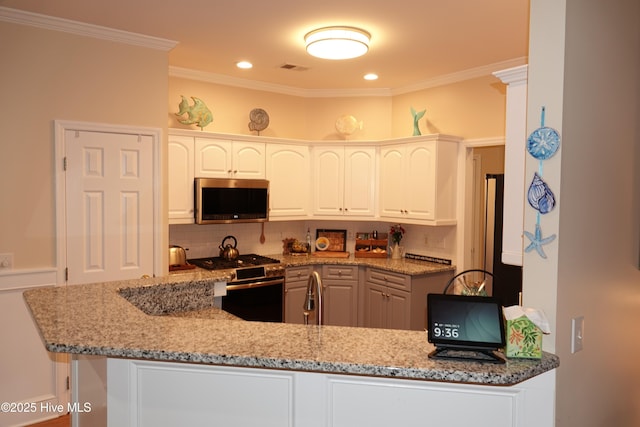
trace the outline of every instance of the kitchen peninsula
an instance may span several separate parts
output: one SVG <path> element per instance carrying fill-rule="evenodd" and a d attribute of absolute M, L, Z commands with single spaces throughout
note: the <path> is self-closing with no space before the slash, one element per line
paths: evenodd
<path fill-rule="evenodd" d="M 395 330 L 240 321 L 211 306 L 202 306 L 197 296 L 210 295 L 215 282 L 226 281 L 224 272 L 199 272 L 125 281 L 40 289 L 26 292 L 25 297 L 48 350 L 54 352 L 106 356 L 108 360 L 108 403 L 109 425 L 203 425 L 215 419 L 220 425 L 335 426 L 422 425 L 424 420 L 445 425 L 550 426 L 554 425 L 555 369 L 560 364 L 556 356 L 545 353 L 541 361 L 510 360 L 504 365 L 430 360 L 427 355 L 432 349 L 423 331 Z M 146 296 L 161 294 L 166 315 L 147 314 L 140 309 Z M 425 267 L 437 269 L 444 267 L 433 264 Z"/>

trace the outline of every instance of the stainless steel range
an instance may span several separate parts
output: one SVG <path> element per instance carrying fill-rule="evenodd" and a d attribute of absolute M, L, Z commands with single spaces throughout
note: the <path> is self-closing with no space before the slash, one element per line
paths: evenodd
<path fill-rule="evenodd" d="M 254 254 L 240 255 L 235 260 L 229 260 L 219 257 L 188 259 L 189 263 L 208 270 L 231 270 L 230 279 L 227 283 L 227 295 L 222 298 L 222 309 L 245 320 L 260 321 L 282 322 L 284 314 L 284 283 L 285 269 L 279 260 Z"/>

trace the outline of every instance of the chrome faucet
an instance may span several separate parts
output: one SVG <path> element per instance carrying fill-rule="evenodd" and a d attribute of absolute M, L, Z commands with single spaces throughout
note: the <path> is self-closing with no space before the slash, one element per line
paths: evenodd
<path fill-rule="evenodd" d="M 305 301 L 303 307 L 304 324 L 309 325 L 309 317 L 312 311 L 316 310 L 316 325 L 322 325 L 323 300 L 322 287 L 322 282 L 319 274 L 315 271 L 310 274 L 308 281 Z M 315 303 L 317 299 L 317 308 Z M 315 298 L 313 297 L 315 292 Z"/>

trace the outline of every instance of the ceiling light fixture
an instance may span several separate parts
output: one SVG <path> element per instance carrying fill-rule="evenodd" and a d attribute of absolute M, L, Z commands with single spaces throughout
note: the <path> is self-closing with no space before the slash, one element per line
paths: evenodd
<path fill-rule="evenodd" d="M 363 79 L 371 81 L 376 80 L 378 79 L 378 75 L 374 73 L 369 73 L 365 75 L 364 75 Z"/>
<path fill-rule="evenodd" d="M 311 55 L 319 58 L 326 59 L 338 60 L 355 58 L 364 55 L 369 50 L 370 35 L 368 32 L 354 27 L 338 26 L 321 28 L 310 32 L 305 35 L 306 50 Z"/>
<path fill-rule="evenodd" d="M 250 62 L 246 61 L 239 61 L 241 62 L 237 62 L 236 65 L 238 68 L 245 69 L 251 69 L 253 66 Z"/>

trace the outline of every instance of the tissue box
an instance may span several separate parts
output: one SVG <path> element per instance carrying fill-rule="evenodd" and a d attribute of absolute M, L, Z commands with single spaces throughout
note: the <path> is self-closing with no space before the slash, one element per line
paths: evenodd
<path fill-rule="evenodd" d="M 506 344 L 505 353 L 508 358 L 518 358 L 541 359 L 542 355 L 542 336 L 544 332 L 526 316 L 522 316 L 511 320 L 506 320 Z"/>

